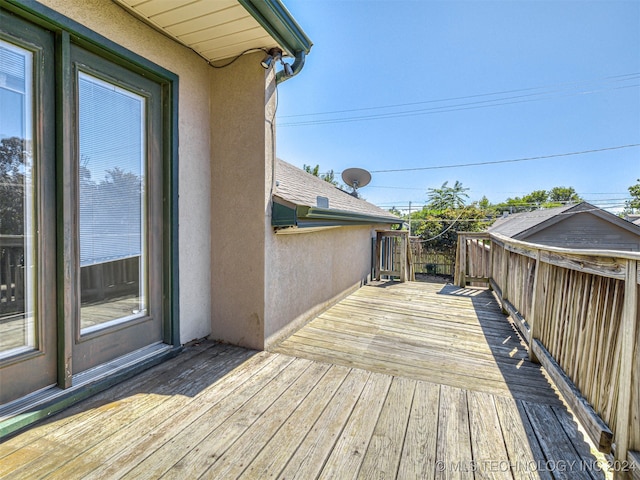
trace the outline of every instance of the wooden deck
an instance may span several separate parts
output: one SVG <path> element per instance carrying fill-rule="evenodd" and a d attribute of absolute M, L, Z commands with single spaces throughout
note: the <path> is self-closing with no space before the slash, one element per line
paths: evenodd
<path fill-rule="evenodd" d="M 513 326 L 502 313 L 491 292 L 487 289 L 473 288 L 461 289 L 452 285 L 419 282 L 397 283 L 382 282 L 361 289 L 326 312 L 285 341 L 274 351 L 311 359 L 442 384 L 465 389 L 507 396 L 538 403 L 559 404 L 559 396 L 540 366 L 529 361 L 526 347 Z"/>
<path fill-rule="evenodd" d="M 487 292 L 423 284 L 396 284 L 365 287 L 326 312 L 271 352 L 259 352 L 207 342 L 187 348 L 181 355 L 95 396 L 0 444 L 0 477 L 64 479 L 158 478 L 335 479 L 358 478 L 438 479 L 451 478 L 562 478 L 581 479 L 604 478 L 599 457 L 538 367 L 528 363 L 523 346 Z"/>

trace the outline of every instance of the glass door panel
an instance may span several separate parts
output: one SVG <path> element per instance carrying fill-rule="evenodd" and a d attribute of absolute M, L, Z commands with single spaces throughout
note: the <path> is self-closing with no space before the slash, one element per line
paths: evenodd
<path fill-rule="evenodd" d="M 72 373 L 76 374 L 163 340 L 162 269 L 162 182 L 161 156 L 162 94 L 159 84 L 120 65 L 115 64 L 72 43 L 71 50 L 74 78 L 73 112 L 77 113 L 73 143 L 77 147 L 68 161 L 69 171 L 73 172 L 75 197 L 65 218 L 70 230 L 77 232 L 73 240 L 74 274 L 68 290 L 79 289 L 70 299 L 73 306 L 74 340 L 72 355 Z"/>
<path fill-rule="evenodd" d="M 55 251 L 56 247 L 55 202 L 54 113 L 52 108 L 54 71 L 51 59 L 53 44 L 51 33 L 14 18 L 8 19 L 6 14 L 0 9 L 0 405 L 42 388 L 55 384 L 57 379 Z"/>
<path fill-rule="evenodd" d="M 145 98 L 85 73 L 79 72 L 78 77 L 79 141 L 79 228 L 81 300 L 80 317 L 81 335 L 147 315 L 146 214 L 145 188 L 146 166 Z"/>
<path fill-rule="evenodd" d="M 0 41 L 0 325 L 0 359 L 38 349 L 38 333 L 35 312 L 35 248 L 33 157 L 33 125 L 32 114 L 33 88 L 32 77 L 33 53 L 4 41 Z"/>

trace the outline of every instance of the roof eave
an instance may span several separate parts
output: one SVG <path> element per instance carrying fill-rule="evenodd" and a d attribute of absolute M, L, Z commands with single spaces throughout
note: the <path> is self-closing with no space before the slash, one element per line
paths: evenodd
<path fill-rule="evenodd" d="M 396 217 L 380 216 L 337 210 L 328 209 L 298 205 L 294 208 L 283 205 L 277 202 L 273 202 L 272 209 L 272 226 L 277 228 L 290 227 L 307 228 L 318 227 L 367 225 L 386 224 L 401 224 L 402 220 Z"/>
<path fill-rule="evenodd" d="M 293 57 L 299 56 L 301 52 L 308 54 L 313 44 L 309 38 L 302 29 L 280 0 L 237 0 L 242 5 L 282 48 L 286 53 Z"/>
<path fill-rule="evenodd" d="M 381 223 L 396 224 L 401 224 L 402 222 L 401 218 L 393 217 L 372 215 L 360 213 L 314 207 L 306 207 L 307 209 L 304 215 L 304 219 L 343 221 L 353 223 L 357 222 L 371 224 Z"/>

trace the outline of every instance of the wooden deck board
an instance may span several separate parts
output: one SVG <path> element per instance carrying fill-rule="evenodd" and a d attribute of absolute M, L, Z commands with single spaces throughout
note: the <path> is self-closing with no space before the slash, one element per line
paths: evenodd
<path fill-rule="evenodd" d="M 404 442 L 404 446 L 398 472 L 398 478 L 433 479 L 436 466 L 437 437 L 439 408 L 440 385 L 417 381 L 411 408 L 411 412 Z"/>
<path fill-rule="evenodd" d="M 415 381 L 400 377 L 394 377 L 387 396 L 359 471 L 358 478 L 366 480 L 373 478 L 396 478 L 401 455 L 415 388 Z"/>
<path fill-rule="evenodd" d="M 525 346 L 513 327 L 501 312 L 490 291 L 481 289 L 461 289 L 447 285 L 409 282 L 364 287 L 324 313 L 277 346 L 274 351 L 347 366 L 351 366 L 394 375 L 404 374 L 419 380 L 550 404 L 561 404 L 559 396 L 539 365 L 531 363 Z"/>
<path fill-rule="evenodd" d="M 356 403 L 362 394 L 371 374 L 363 370 L 351 370 L 344 382 L 332 398 L 320 417 L 299 445 L 293 452 L 285 467 L 277 478 L 288 479 L 296 478 L 300 479 L 317 478 L 334 447 L 355 407 Z M 267 478 L 266 471 L 264 476 L 249 476 L 245 478 Z M 250 472 L 252 468 L 248 468 L 246 472 Z"/>
<path fill-rule="evenodd" d="M 439 404 L 440 404 L 437 444 L 436 479 L 473 479 L 474 475 L 472 467 L 473 458 L 471 448 L 467 399 L 465 390 L 443 385 L 441 388 Z"/>
<path fill-rule="evenodd" d="M 0 444 L 0 478 L 94 479 L 129 478 L 300 478 L 392 478 L 403 479 L 496 478 L 531 479 L 572 478 L 604 478 L 597 453 L 537 367 L 518 355 L 524 347 L 488 293 L 471 289 L 455 290 L 420 284 L 396 284 L 385 287 L 364 288 L 286 341 L 274 352 L 258 352 L 208 342 L 186 349 L 183 354 L 99 394 Z M 450 317 L 452 325 L 449 330 L 442 324 Z"/>

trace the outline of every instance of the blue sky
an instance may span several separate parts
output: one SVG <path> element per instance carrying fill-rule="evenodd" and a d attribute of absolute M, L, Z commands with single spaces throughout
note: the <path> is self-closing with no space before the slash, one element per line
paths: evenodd
<path fill-rule="evenodd" d="M 360 191 L 367 200 L 385 208 L 424 205 L 428 189 L 459 180 L 469 191 L 470 201 L 486 196 L 493 202 L 556 186 L 572 186 L 583 198 L 612 210 L 622 205 L 628 189 L 640 176 L 640 146 L 584 154 L 487 165 L 385 173 L 377 171 L 523 159 L 640 144 L 640 1 L 402 1 L 284 0 L 287 7 L 314 43 L 302 73 L 279 86 L 277 144 L 277 156 L 295 165 L 320 165 L 322 171 L 359 167 L 372 171 L 372 183 Z"/>

